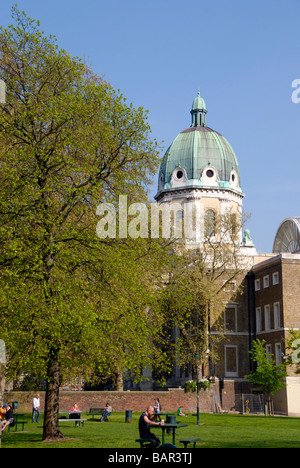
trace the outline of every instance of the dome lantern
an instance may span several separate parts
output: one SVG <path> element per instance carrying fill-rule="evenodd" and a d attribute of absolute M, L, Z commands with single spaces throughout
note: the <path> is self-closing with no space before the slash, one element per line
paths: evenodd
<path fill-rule="evenodd" d="M 204 99 L 200 96 L 200 91 L 198 91 L 198 95 L 194 100 L 192 106 L 191 112 L 192 118 L 192 122 L 191 127 L 203 126 L 204 128 L 206 125 L 206 115 L 207 111 Z"/>

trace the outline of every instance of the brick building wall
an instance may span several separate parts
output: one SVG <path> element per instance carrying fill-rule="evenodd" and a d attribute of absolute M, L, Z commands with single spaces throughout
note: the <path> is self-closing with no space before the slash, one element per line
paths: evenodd
<path fill-rule="evenodd" d="M 283 253 L 266 259 L 253 267 L 255 303 L 253 313 L 255 317 L 256 329 L 256 338 L 265 339 L 267 349 L 273 356 L 278 363 L 282 361 L 284 354 L 286 354 L 285 345 L 287 339 L 291 328 L 300 329 L 300 254 Z M 295 416 L 299 416 L 300 412 L 300 379 L 298 375 L 294 373 L 294 369 L 290 365 L 287 369 L 288 373 L 286 388 L 283 389 L 274 396 L 274 408 L 276 412 Z"/>
<path fill-rule="evenodd" d="M 246 271 L 235 286 L 241 290 L 232 302 L 230 298 L 219 320 L 222 325 L 224 334 L 223 339 L 220 340 L 216 346 L 216 354 L 217 358 L 215 362 L 214 373 L 210 370 L 209 375 L 213 375 L 219 377 L 243 379 L 245 375 L 249 373 L 250 369 L 249 344 L 249 301 L 248 284 Z M 218 333 L 213 330 L 212 331 L 218 338 Z M 219 337 L 223 336 L 219 334 Z"/>
<path fill-rule="evenodd" d="M 104 407 L 107 400 L 111 405 L 114 412 L 124 412 L 128 410 L 135 412 L 141 412 L 145 410 L 147 406 L 154 404 L 155 399 L 159 398 L 163 412 L 175 412 L 180 407 L 187 413 L 195 413 L 197 408 L 197 396 L 196 392 L 185 393 L 184 389 L 169 389 L 171 390 L 157 392 L 153 391 L 101 392 L 82 392 L 62 391 L 59 396 L 60 400 L 59 411 L 68 411 L 76 402 L 81 410 L 87 411 L 92 407 Z M 249 390 L 245 384 L 229 381 L 225 381 L 223 389 L 221 391 L 221 400 L 223 405 L 223 409 L 232 412 L 238 411 L 237 400 L 236 395 L 239 391 L 248 392 Z M 5 393 L 4 401 L 9 402 L 18 401 L 18 412 L 31 412 L 32 408 L 32 400 L 37 392 L 18 392 L 12 391 Z M 214 411 L 213 396 L 215 394 L 219 395 L 219 381 L 211 386 L 209 391 L 199 391 L 200 412 L 206 413 Z M 43 412 L 44 404 L 45 392 L 40 392 L 41 406 Z"/>
<path fill-rule="evenodd" d="M 254 312 L 256 321 L 256 337 L 265 340 L 269 350 L 278 361 L 279 358 L 278 347 L 281 346 L 281 359 L 285 352 L 285 342 L 288 337 L 289 329 L 293 328 L 300 329 L 300 256 L 292 254 L 281 254 L 257 265 L 253 269 L 254 273 L 255 291 L 255 308 Z M 288 369 L 290 375 L 294 375 L 291 368 Z"/>

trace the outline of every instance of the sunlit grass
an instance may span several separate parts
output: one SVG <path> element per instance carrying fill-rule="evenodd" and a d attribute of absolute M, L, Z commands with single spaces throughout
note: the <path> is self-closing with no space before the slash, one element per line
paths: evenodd
<path fill-rule="evenodd" d="M 180 439 L 188 436 L 201 438 L 198 447 L 207 448 L 277 448 L 300 447 L 300 422 L 298 418 L 209 414 L 200 414 L 200 427 L 196 423 L 196 417 L 191 415 L 180 420 L 189 426 L 177 430 L 176 443 L 178 447 L 183 448 L 183 444 L 178 444 Z M 62 423 L 60 427 L 66 438 L 57 442 L 42 442 L 43 422 L 32 424 L 31 415 L 27 414 L 25 418 L 29 422 L 25 426 L 25 432 L 15 432 L 13 428 L 10 433 L 5 432 L 2 437 L 2 448 L 139 448 L 139 444 L 134 441 L 139 437 L 138 426 L 139 413 L 134 413 L 131 423 L 125 423 L 125 413 L 113 413 L 108 422 L 101 423 L 97 420 L 86 420 L 84 427 L 75 427 L 73 422 Z M 172 441 L 171 435 L 166 434 L 166 442 Z M 161 429 L 154 429 L 159 438 L 161 433 Z"/>

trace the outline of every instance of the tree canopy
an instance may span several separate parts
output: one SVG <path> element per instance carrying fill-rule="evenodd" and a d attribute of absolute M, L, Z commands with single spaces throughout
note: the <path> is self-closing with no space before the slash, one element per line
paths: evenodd
<path fill-rule="evenodd" d="M 7 368 L 7 377 L 14 377 L 21 372 L 31 371 L 47 377 L 44 431 L 44 438 L 61 437 L 58 425 L 58 392 L 62 376 L 79 372 L 87 377 L 93 371 L 110 373 L 130 366 L 138 376 L 138 370 L 156 350 L 153 344 L 158 338 L 162 319 L 155 312 L 156 279 L 164 259 L 164 244 L 150 239 L 99 239 L 96 234 L 97 206 L 104 201 L 115 203 L 119 194 L 125 194 L 133 201 L 146 201 L 147 186 L 159 164 L 159 148 L 157 142 L 152 140 L 146 112 L 142 107 L 136 109 L 121 95 L 82 62 L 58 47 L 56 39 L 40 31 L 39 23 L 13 7 L 14 24 L 0 31 L 0 77 L 6 84 L 6 102 L 0 106 L 0 289 L 1 338 L 5 340 L 9 357 Z"/>

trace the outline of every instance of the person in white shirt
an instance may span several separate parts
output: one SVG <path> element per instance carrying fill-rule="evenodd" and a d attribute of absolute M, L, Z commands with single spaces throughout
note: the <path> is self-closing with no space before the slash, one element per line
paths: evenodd
<path fill-rule="evenodd" d="M 37 418 L 36 422 L 38 423 L 40 418 L 40 396 L 38 393 L 34 399 L 33 397 L 33 403 L 32 401 L 33 406 L 32 415 L 32 421 L 34 424 L 35 420 L 35 415 L 37 412 Z"/>

